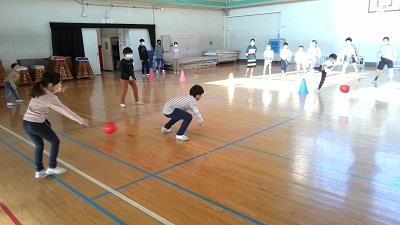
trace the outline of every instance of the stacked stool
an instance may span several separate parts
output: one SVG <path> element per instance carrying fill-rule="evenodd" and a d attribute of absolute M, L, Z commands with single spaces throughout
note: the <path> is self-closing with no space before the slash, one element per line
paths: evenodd
<path fill-rule="evenodd" d="M 76 60 L 75 65 L 76 63 L 76 74 L 77 79 L 86 78 L 92 78 L 95 76 L 93 71 L 90 65 L 88 58 L 84 57 L 78 57 L 74 60 Z"/>
<path fill-rule="evenodd" d="M 71 72 L 73 77 L 75 77 L 76 74 L 74 74 L 75 70 L 74 72 L 73 60 L 72 57 L 67 56 L 66 55 L 65 60 L 67 66 Z"/>
<path fill-rule="evenodd" d="M 65 57 L 61 56 L 52 56 L 49 63 L 49 72 L 53 72 L 61 74 L 60 75 L 62 80 L 69 80 L 73 79 L 73 77 L 69 68 L 66 62 Z"/>
<path fill-rule="evenodd" d="M 32 66 L 31 67 L 31 76 L 34 83 L 37 83 L 41 81 L 42 79 L 42 77 L 45 71 L 45 66 L 43 65 L 34 65 Z"/>
<path fill-rule="evenodd" d="M 0 59 L 0 86 L 3 86 L 3 82 L 5 78 L 6 75 L 5 72 L 4 68 Z"/>
<path fill-rule="evenodd" d="M 19 84 L 22 85 L 28 85 L 33 83 L 32 80 L 31 75 L 30 75 L 27 67 L 21 66 L 20 66 L 18 70 L 20 78 L 19 76 Z"/>

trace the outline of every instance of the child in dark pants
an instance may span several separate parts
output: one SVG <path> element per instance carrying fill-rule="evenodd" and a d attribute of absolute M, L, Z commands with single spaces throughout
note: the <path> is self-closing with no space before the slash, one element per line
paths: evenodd
<path fill-rule="evenodd" d="M 35 165 L 36 167 L 35 178 L 43 178 L 49 175 L 56 174 L 62 174 L 66 172 L 66 169 L 57 166 L 57 159 L 60 141 L 56 134 L 52 129 L 50 123 L 47 119 L 48 114 L 51 109 L 84 126 L 88 126 L 88 121 L 77 115 L 62 103 L 55 94 L 62 91 L 60 74 L 45 72 L 41 82 L 34 85 L 31 94 L 32 99 L 31 99 L 26 112 L 23 118 L 23 128 L 31 139 L 35 146 Z M 51 143 L 51 148 L 48 167 L 45 171 L 43 164 L 44 139 Z"/>
<path fill-rule="evenodd" d="M 4 88 L 6 100 L 6 104 L 8 107 L 17 105 L 15 104 L 19 103 L 23 102 L 18 92 L 18 87 L 17 83 L 19 79 L 19 75 L 18 68 L 19 70 L 19 65 L 15 63 L 14 62 L 11 66 L 12 70 L 6 77 L 3 82 L 4 82 Z M 13 100 L 15 98 L 16 103 L 14 103 Z"/>
<path fill-rule="evenodd" d="M 155 48 L 155 52 L 157 65 L 157 69 L 155 70 L 160 73 L 164 71 L 163 66 L 164 62 L 163 61 L 163 57 L 164 51 L 163 47 L 161 43 L 161 40 L 157 40 L 157 44 Z"/>
<path fill-rule="evenodd" d="M 336 65 L 337 55 L 335 54 L 330 54 L 327 61 L 318 67 L 314 67 L 314 70 L 321 72 L 321 77 L 319 85 L 316 91 L 319 92 L 323 85 L 327 75 L 327 71 L 331 71 L 335 68 L 337 64 Z"/>
<path fill-rule="evenodd" d="M 163 109 L 163 114 L 167 117 L 171 119 L 166 123 L 161 130 L 164 133 L 168 133 L 172 131 L 171 127 L 180 120 L 183 120 L 181 126 L 176 134 L 176 140 L 186 141 L 190 139 L 186 136 L 184 134 L 191 122 L 192 118 L 192 114 L 188 113 L 187 110 L 191 110 L 193 114 L 197 120 L 199 127 L 204 123 L 203 119 L 197 107 L 197 102 L 201 99 L 203 92 L 204 94 L 204 89 L 199 85 L 195 85 L 191 88 L 188 96 L 180 96 L 170 100 L 165 105 Z"/>
<path fill-rule="evenodd" d="M 282 79 L 284 79 L 286 75 L 286 71 L 287 69 L 288 63 L 291 59 L 292 57 L 292 53 L 289 49 L 288 44 L 289 43 L 285 42 L 280 52 L 281 62 L 281 73 Z"/>
<path fill-rule="evenodd" d="M 149 59 L 147 49 L 145 45 L 145 43 L 144 39 L 140 39 L 140 44 L 138 48 L 139 56 L 142 63 L 142 75 L 149 75 L 149 68 L 150 70 L 149 63 Z"/>

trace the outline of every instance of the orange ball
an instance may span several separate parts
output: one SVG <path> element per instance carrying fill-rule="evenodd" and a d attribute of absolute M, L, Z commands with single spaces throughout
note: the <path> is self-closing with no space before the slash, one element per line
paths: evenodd
<path fill-rule="evenodd" d="M 350 89 L 350 87 L 348 85 L 344 84 L 340 86 L 340 91 L 344 93 L 348 93 Z"/>
<path fill-rule="evenodd" d="M 108 135 L 113 134 L 115 131 L 116 133 L 117 128 L 116 124 L 113 122 L 107 122 L 103 128 L 104 133 Z"/>

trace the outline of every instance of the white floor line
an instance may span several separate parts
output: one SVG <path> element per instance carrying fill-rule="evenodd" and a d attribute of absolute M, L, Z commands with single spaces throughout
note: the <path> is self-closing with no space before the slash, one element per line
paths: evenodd
<path fill-rule="evenodd" d="M 166 225 L 174 225 L 174 224 L 157 214 L 136 202 L 117 191 L 113 189 L 105 184 L 94 178 L 82 171 L 73 166 L 67 162 L 59 158 L 58 157 L 58 162 L 62 164 L 66 167 L 80 175 L 98 186 L 114 195 L 127 203 L 143 212 L 159 222 Z M 13 135 L 29 145 L 34 147 L 34 144 L 30 141 L 24 138 L 16 133 L 1 125 L 0 124 L 0 128 Z M 45 154 L 49 156 L 49 152 L 48 151 L 44 151 Z"/>

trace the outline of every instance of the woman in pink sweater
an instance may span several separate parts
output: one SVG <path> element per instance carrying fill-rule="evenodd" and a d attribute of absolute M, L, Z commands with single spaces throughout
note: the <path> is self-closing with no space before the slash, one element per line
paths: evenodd
<path fill-rule="evenodd" d="M 59 145 L 60 141 L 55 132 L 51 129 L 51 125 L 47 118 L 50 108 L 84 126 L 88 126 L 88 121 L 80 117 L 63 104 L 61 102 L 55 94 L 62 91 L 60 75 L 56 73 L 50 73 L 46 72 L 43 76 L 41 82 L 34 85 L 31 92 L 31 96 L 32 98 L 29 104 L 26 112 L 23 118 L 23 126 L 26 132 L 32 140 L 35 146 L 35 165 L 36 169 L 35 178 L 42 178 L 54 174 L 62 174 L 66 172 L 66 169 L 57 167 L 57 157 L 59 149 Z M 49 160 L 49 164 L 47 170 L 44 170 L 43 162 L 43 156 L 44 144 L 43 139 L 44 139 L 51 143 L 51 148 Z"/>

